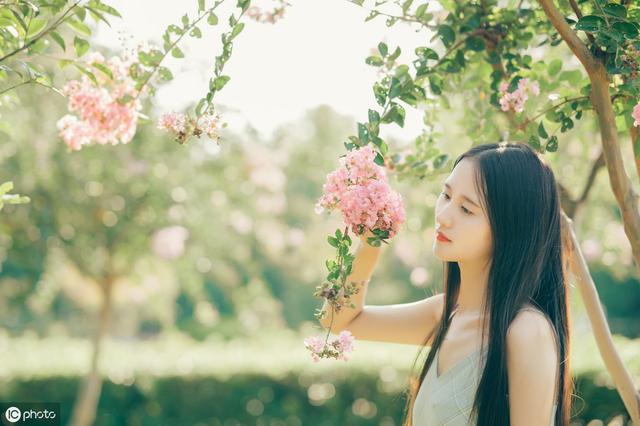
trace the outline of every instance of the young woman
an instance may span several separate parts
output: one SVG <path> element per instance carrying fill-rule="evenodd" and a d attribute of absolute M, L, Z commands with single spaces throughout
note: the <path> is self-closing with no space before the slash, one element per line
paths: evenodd
<path fill-rule="evenodd" d="M 561 230 L 559 197 L 553 172 L 535 152 L 525 144 L 504 143 L 475 146 L 456 159 L 453 170 L 444 183 L 435 208 L 436 236 L 433 242 L 433 254 L 444 262 L 444 292 L 417 302 L 382 306 L 364 305 L 368 282 L 380 255 L 380 248 L 369 246 L 362 235 L 349 280 L 363 283 L 361 291 L 351 298 L 357 309 L 345 309 L 334 317 L 332 332 L 348 329 L 356 339 L 421 345 L 430 349 L 420 373 L 410 386 L 403 423 L 414 426 L 466 425 L 527 426 L 569 425 L 572 385 L 569 369 L 569 326 L 568 297 L 562 263 Z M 329 324 L 330 312 L 322 322 L 326 329 Z"/>

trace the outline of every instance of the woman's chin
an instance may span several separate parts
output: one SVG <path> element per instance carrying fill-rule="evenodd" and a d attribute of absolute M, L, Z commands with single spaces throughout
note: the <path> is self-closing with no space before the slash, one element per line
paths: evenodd
<path fill-rule="evenodd" d="M 456 258 L 449 253 L 446 253 L 446 249 L 445 251 L 438 242 L 434 242 L 432 249 L 433 256 L 442 261 L 457 261 L 457 258 Z"/>

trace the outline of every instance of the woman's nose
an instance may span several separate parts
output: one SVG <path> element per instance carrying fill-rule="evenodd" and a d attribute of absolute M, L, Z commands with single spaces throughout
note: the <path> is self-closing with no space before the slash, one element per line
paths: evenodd
<path fill-rule="evenodd" d="M 436 222 L 440 227 L 447 228 L 451 226 L 451 220 L 449 212 L 447 207 L 446 206 L 438 212 L 436 214 Z"/>

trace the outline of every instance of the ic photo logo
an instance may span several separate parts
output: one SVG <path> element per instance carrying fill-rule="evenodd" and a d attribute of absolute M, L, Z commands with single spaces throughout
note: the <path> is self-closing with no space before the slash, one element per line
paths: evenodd
<path fill-rule="evenodd" d="M 6 403 L 0 402 L 0 425 L 3 426 L 38 426 L 42 425 L 51 426 L 60 426 L 60 403 L 44 402 L 20 402 L 15 401 Z"/>
<path fill-rule="evenodd" d="M 9 407 L 5 412 L 4 415 L 7 421 L 11 423 L 15 423 L 20 420 L 21 416 L 21 410 L 16 407 L 11 406 L 13 407 Z"/>

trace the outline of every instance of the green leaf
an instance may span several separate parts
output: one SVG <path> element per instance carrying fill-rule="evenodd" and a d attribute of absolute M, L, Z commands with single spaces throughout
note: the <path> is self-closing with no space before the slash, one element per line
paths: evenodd
<path fill-rule="evenodd" d="M 176 47 L 173 48 L 171 52 L 172 56 L 178 58 L 184 58 L 184 54 L 180 48 L 176 46 Z"/>
<path fill-rule="evenodd" d="M 415 14 L 416 18 L 420 19 L 424 17 L 426 11 L 428 6 L 428 3 L 424 3 L 416 8 Z"/>
<path fill-rule="evenodd" d="M 8 181 L 1 184 L 0 185 L 0 195 L 3 195 L 8 192 L 14 189 L 14 185 L 12 181 Z"/>
<path fill-rule="evenodd" d="M 392 105 L 388 112 L 382 117 L 381 121 L 384 123 L 389 123 L 394 122 L 400 126 L 400 127 L 404 127 L 405 112 L 404 108 L 398 104 L 392 103 Z"/>
<path fill-rule="evenodd" d="M 80 34 L 89 37 L 92 35 L 91 30 L 87 25 L 82 22 L 74 20 L 69 20 L 71 21 L 67 21 L 68 25 L 74 30 Z"/>
<path fill-rule="evenodd" d="M 576 23 L 575 28 L 577 30 L 581 30 L 587 32 L 595 32 L 606 25 L 605 21 L 602 17 L 595 15 L 585 15 Z"/>
<path fill-rule="evenodd" d="M 111 69 L 105 65 L 101 63 L 97 62 L 93 62 L 95 63 L 92 63 L 92 66 L 99 70 L 106 75 L 111 79 L 113 79 L 113 75 Z"/>
<path fill-rule="evenodd" d="M 436 169 L 438 169 L 442 167 L 445 163 L 448 158 L 448 154 L 440 154 L 440 155 L 436 157 L 433 161 L 433 167 Z"/>
<path fill-rule="evenodd" d="M 603 10 L 605 14 L 615 17 L 625 19 L 627 14 L 627 10 L 625 6 L 618 4 L 613 3 L 609 3 L 603 7 Z"/>
<path fill-rule="evenodd" d="M 207 19 L 207 23 L 210 25 L 217 25 L 219 21 L 217 15 L 214 14 L 216 13 L 210 12 Z"/>
<path fill-rule="evenodd" d="M 203 98 L 202 100 L 201 98 L 197 105 L 195 110 L 196 114 L 198 117 L 202 115 L 203 110 L 207 104 L 207 103 L 206 99 Z"/>
<path fill-rule="evenodd" d="M 378 152 L 377 151 L 376 156 L 374 159 L 374 163 L 375 163 L 380 166 L 384 166 L 384 157 Z"/>
<path fill-rule="evenodd" d="M 455 32 L 451 26 L 445 24 L 438 26 L 437 36 L 439 36 L 446 47 L 450 47 L 455 40 Z"/>
<path fill-rule="evenodd" d="M 541 145 L 540 146 L 540 141 L 538 136 L 536 135 L 530 135 L 528 139 L 528 143 L 530 146 L 536 150 L 539 150 Z"/>
<path fill-rule="evenodd" d="M 360 142 L 363 146 L 367 144 L 369 140 L 369 133 L 367 127 L 362 123 L 357 122 L 358 134 L 358 138 Z"/>
<path fill-rule="evenodd" d="M 45 27 L 47 22 L 45 19 L 39 18 L 38 19 L 37 17 L 32 19 L 29 25 L 28 31 L 27 34 L 27 38 L 31 38 L 39 34 Z"/>
<path fill-rule="evenodd" d="M 184 14 L 181 19 L 181 23 L 183 24 L 183 28 L 185 29 L 189 26 L 190 22 L 189 18 L 187 14 Z"/>
<path fill-rule="evenodd" d="M 62 49 L 64 52 L 66 49 L 66 45 L 64 40 L 57 32 L 53 31 L 49 33 L 49 35 Z"/>
<path fill-rule="evenodd" d="M 388 46 L 384 42 L 380 42 L 378 45 L 378 50 L 383 58 L 385 56 L 388 54 Z"/>
<path fill-rule="evenodd" d="M 561 132 L 564 132 L 572 128 L 573 128 L 574 124 L 572 119 L 568 117 L 564 117 L 562 121 L 561 128 Z"/>
<path fill-rule="evenodd" d="M 547 143 L 545 149 L 550 152 L 556 152 L 558 147 L 558 140 L 557 136 L 552 136 Z"/>
<path fill-rule="evenodd" d="M 230 77 L 225 75 L 221 75 L 223 76 L 216 77 L 213 83 L 216 90 L 219 90 L 223 88 L 230 79 Z"/>
<path fill-rule="evenodd" d="M 79 70 L 82 74 L 86 75 L 95 85 L 98 85 L 98 82 L 94 74 L 90 71 L 84 67 L 76 63 L 73 63 L 74 67 Z"/>
<path fill-rule="evenodd" d="M 395 61 L 399 56 L 401 54 L 401 50 L 399 46 L 394 50 L 394 51 L 389 57 L 388 59 L 391 61 Z"/>
<path fill-rule="evenodd" d="M 544 127 L 543 121 L 540 121 L 538 128 L 538 135 L 542 138 L 546 139 L 548 138 L 548 134 L 545 128 Z"/>
<path fill-rule="evenodd" d="M 369 65 L 379 67 L 377 66 L 382 66 L 384 63 L 383 59 L 379 56 L 369 56 L 369 57 L 365 59 L 365 63 Z"/>
<path fill-rule="evenodd" d="M 339 245 L 337 238 L 336 238 L 332 236 L 328 236 L 327 240 L 330 245 L 337 248 Z"/>
<path fill-rule="evenodd" d="M 558 59 L 553 59 L 549 64 L 547 71 L 549 76 L 553 76 L 557 74 L 561 71 L 562 65 L 562 60 Z"/>
<path fill-rule="evenodd" d="M 95 9 L 108 14 L 114 16 L 121 18 L 122 18 L 121 14 L 114 8 L 106 4 L 101 1 L 95 1 L 93 0 L 89 2 L 90 6 Z"/>
<path fill-rule="evenodd" d="M 205 10 L 205 0 L 198 0 L 198 11 L 201 12 Z"/>
<path fill-rule="evenodd" d="M 631 23 L 627 22 L 615 22 L 612 26 L 613 29 L 618 31 L 622 34 L 628 39 L 633 39 L 638 36 L 639 32 L 637 27 Z"/>
<path fill-rule="evenodd" d="M 245 26 L 245 24 L 243 23 L 239 23 L 234 26 L 232 31 L 230 35 L 228 40 L 232 40 L 233 39 L 242 31 Z"/>
<path fill-rule="evenodd" d="M 392 99 L 399 96 L 402 90 L 402 86 L 400 81 L 397 77 L 392 77 L 391 82 L 389 93 L 389 99 Z"/>
<path fill-rule="evenodd" d="M 203 37 L 202 36 L 201 30 L 197 27 L 193 27 L 189 34 L 192 37 L 199 38 Z"/>
<path fill-rule="evenodd" d="M 159 67 L 158 70 L 159 75 L 163 80 L 168 81 L 172 80 L 173 78 L 173 76 L 171 72 L 168 68 L 164 67 Z"/>
<path fill-rule="evenodd" d="M 480 37 L 476 36 L 472 36 L 467 38 L 465 43 L 468 49 L 469 49 L 473 51 L 483 51 L 486 47 L 484 40 Z"/>
<path fill-rule="evenodd" d="M 81 57 L 82 56 L 88 51 L 89 47 L 89 43 L 85 40 L 76 36 L 74 38 L 74 47 L 77 57 Z"/>
<path fill-rule="evenodd" d="M 73 60 L 63 59 L 62 59 L 58 61 L 58 65 L 60 69 L 64 69 L 67 66 L 73 63 Z"/>
<path fill-rule="evenodd" d="M 374 126 L 379 124 L 380 120 L 380 116 L 378 112 L 374 110 L 370 109 L 369 108 L 368 113 L 369 123 Z"/>
<path fill-rule="evenodd" d="M 98 21 L 102 21 L 108 25 L 109 27 L 111 26 L 109 22 L 104 15 L 100 12 L 88 6 L 85 6 L 86 9 L 89 10 L 90 14 L 96 22 Z"/>
<path fill-rule="evenodd" d="M 11 12 L 13 16 L 15 22 L 19 23 L 19 27 L 20 28 L 16 27 L 17 28 L 22 30 L 22 34 L 26 34 L 27 30 L 27 26 L 24 21 L 22 17 L 19 13 L 12 9 L 10 9 Z"/>
<path fill-rule="evenodd" d="M 437 60 L 439 59 L 439 56 L 436 51 L 430 48 L 426 47 L 419 47 L 415 49 L 415 51 L 416 55 L 421 57 L 425 59 L 426 60 L 430 59 Z"/>

